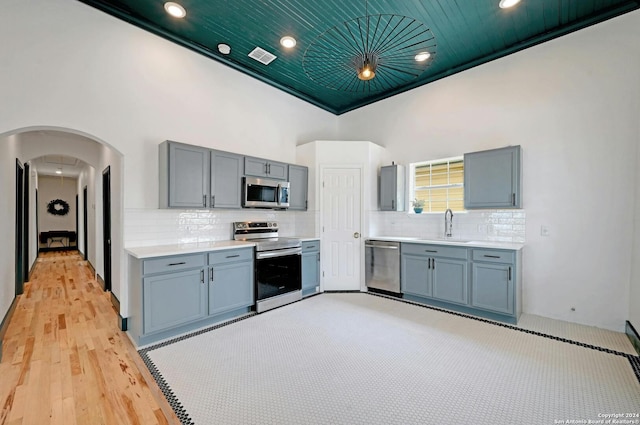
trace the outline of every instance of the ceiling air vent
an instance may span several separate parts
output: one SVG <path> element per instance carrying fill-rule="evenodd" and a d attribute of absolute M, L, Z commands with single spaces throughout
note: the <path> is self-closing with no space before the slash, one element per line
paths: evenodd
<path fill-rule="evenodd" d="M 276 56 L 268 52 L 261 48 L 257 47 L 248 55 L 248 56 L 262 63 L 262 64 L 267 65 L 277 58 L 276 57 Z"/>

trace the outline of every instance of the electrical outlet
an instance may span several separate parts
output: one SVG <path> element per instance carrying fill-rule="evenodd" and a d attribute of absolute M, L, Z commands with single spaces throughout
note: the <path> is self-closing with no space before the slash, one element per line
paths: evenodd
<path fill-rule="evenodd" d="M 550 231 L 548 226 L 542 224 L 540 232 L 541 236 L 546 237 L 547 237 L 550 235 Z"/>

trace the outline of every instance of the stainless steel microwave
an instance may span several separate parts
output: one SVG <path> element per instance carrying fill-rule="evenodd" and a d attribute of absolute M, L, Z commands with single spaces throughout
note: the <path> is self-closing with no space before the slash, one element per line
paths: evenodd
<path fill-rule="evenodd" d="M 246 208 L 266 208 L 283 209 L 289 207 L 289 195 L 290 183 L 288 182 L 251 177 L 243 177 L 242 206 Z"/>

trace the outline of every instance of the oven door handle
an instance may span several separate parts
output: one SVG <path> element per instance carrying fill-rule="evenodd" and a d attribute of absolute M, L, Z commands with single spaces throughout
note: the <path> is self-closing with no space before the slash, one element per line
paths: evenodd
<path fill-rule="evenodd" d="M 279 257 L 293 255 L 301 255 L 302 253 L 301 248 L 291 248 L 289 249 L 285 249 L 273 251 L 256 252 L 256 259 L 262 259 Z"/>

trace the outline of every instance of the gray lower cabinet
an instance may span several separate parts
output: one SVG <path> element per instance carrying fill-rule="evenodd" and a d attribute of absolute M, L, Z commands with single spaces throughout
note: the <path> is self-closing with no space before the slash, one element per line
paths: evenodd
<path fill-rule="evenodd" d="M 472 257 L 472 306 L 494 312 L 511 315 L 515 314 L 516 304 L 515 283 L 516 271 L 516 263 L 513 251 L 497 250 L 474 249 Z"/>
<path fill-rule="evenodd" d="M 130 312 L 128 319 L 128 331 L 137 345 L 147 344 L 249 312 L 254 304 L 254 286 L 253 247 L 248 247 L 201 253 L 150 258 L 141 260 L 129 255 L 129 290 Z"/>
<path fill-rule="evenodd" d="M 521 151 L 520 146 L 512 146 L 508 147 L 464 154 L 464 209 L 521 208 L 522 195 L 521 190 Z"/>
<path fill-rule="evenodd" d="M 290 184 L 289 195 L 289 201 L 290 203 L 289 210 L 307 210 L 308 204 L 308 167 L 295 165 L 288 165 L 288 176 Z"/>
<path fill-rule="evenodd" d="M 302 276 L 301 283 L 303 296 L 308 296 L 319 292 L 320 280 L 320 240 L 315 240 L 313 241 L 306 241 L 302 243 L 302 250 L 301 269 Z"/>
<path fill-rule="evenodd" d="M 254 305 L 253 253 L 253 249 L 246 249 L 224 251 L 209 254 L 209 315 L 214 315 Z"/>
<path fill-rule="evenodd" d="M 423 303 L 455 310 L 511 323 L 517 323 L 521 310 L 521 278 L 519 265 L 521 256 L 520 251 L 498 249 L 470 248 L 451 246 L 401 243 L 401 291 L 404 298 Z"/>
<path fill-rule="evenodd" d="M 468 304 L 468 272 L 467 249 L 447 246 L 412 244 L 401 244 L 401 288 L 403 293 L 461 304 Z"/>
<path fill-rule="evenodd" d="M 204 269 L 189 270 L 189 271 L 168 273 L 143 278 L 144 329 L 144 333 L 147 334 L 193 322 L 206 317 L 207 313 L 206 293 L 207 289 L 203 281 Z"/>
<path fill-rule="evenodd" d="M 279 180 L 287 180 L 288 176 L 288 164 L 259 158 L 249 157 L 245 157 L 244 170 L 245 175 L 248 175 L 258 177 L 266 177 Z"/>
<path fill-rule="evenodd" d="M 401 256 L 401 290 L 403 294 L 410 294 L 425 297 L 430 297 L 432 293 L 432 280 L 430 272 L 430 265 L 431 259 L 426 256 L 421 256 L 403 253 Z"/>

